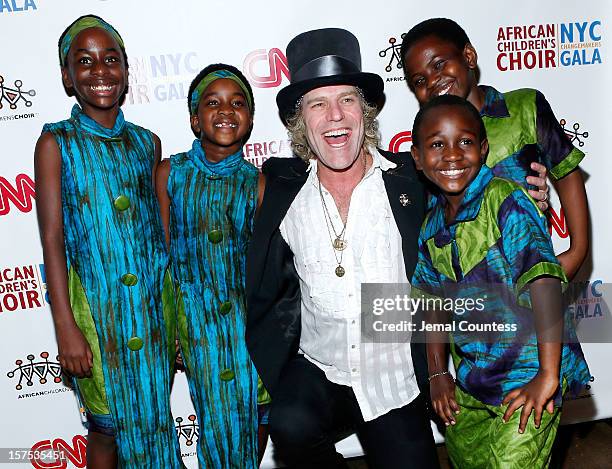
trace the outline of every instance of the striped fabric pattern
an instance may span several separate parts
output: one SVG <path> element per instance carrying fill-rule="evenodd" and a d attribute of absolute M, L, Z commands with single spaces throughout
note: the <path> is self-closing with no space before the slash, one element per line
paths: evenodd
<path fill-rule="evenodd" d="M 445 222 L 445 198 L 439 198 L 424 223 L 419 240 L 419 259 L 412 281 L 413 287 L 430 295 L 441 297 L 486 298 L 485 310 L 454 313 L 455 322 L 517 324 L 517 331 L 496 332 L 486 336 L 479 336 L 458 330 L 451 332 L 457 351 L 456 368 L 458 385 L 485 404 L 500 405 L 505 395 L 511 390 L 524 385 L 534 377 L 538 370 L 538 352 L 529 291 L 526 284 L 543 274 L 566 281 L 563 271 L 556 259 L 546 227 L 544 217 L 533 201 L 520 186 L 510 181 L 494 177 L 490 169 L 483 165 L 478 175 L 468 187 L 455 219 L 450 225 Z M 565 315 L 565 343 L 562 350 L 560 382 L 567 382 L 569 390 L 576 393 L 589 381 L 590 375 L 570 317 Z M 560 390 L 555 401 L 560 405 L 562 396 Z"/>
<path fill-rule="evenodd" d="M 120 462 L 123 467 L 183 467 L 170 409 L 170 359 L 162 305 L 162 290 L 168 261 L 159 212 L 152 185 L 152 167 L 154 160 L 154 144 L 151 132 L 125 121 L 121 110 L 112 129 L 103 128 L 83 113 L 79 106 L 75 105 L 70 119 L 43 127 L 56 138 L 62 157 L 62 196 L 64 231 L 67 261 L 82 289 L 72 287 L 71 292 L 84 291 L 86 298 L 75 298 L 73 302 L 75 316 L 91 315 L 98 341 L 89 345 L 99 349 L 107 404 L 116 429 Z"/>
<path fill-rule="evenodd" d="M 258 169 L 243 159 L 242 150 L 214 165 L 207 161 L 199 141 L 195 140 L 190 151 L 172 156 L 170 174 L 167 187 L 171 202 L 170 230 L 171 234 L 170 253 L 179 296 L 179 334 L 189 382 L 190 391 L 200 425 L 198 456 L 200 467 L 213 468 L 257 468 L 257 375 L 248 353 L 244 337 L 246 316 L 245 279 L 246 248 L 251 236 L 257 200 Z"/>

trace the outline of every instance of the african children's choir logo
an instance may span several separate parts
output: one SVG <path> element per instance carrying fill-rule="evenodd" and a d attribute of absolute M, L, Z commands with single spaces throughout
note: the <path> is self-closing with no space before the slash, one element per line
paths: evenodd
<path fill-rule="evenodd" d="M 15 361 L 16 368 L 8 372 L 7 375 L 10 378 L 16 378 L 17 382 L 14 388 L 19 391 L 24 389 L 24 386 L 31 387 L 36 383 L 42 385 L 49 383 L 53 383 L 58 384 L 62 382 L 62 373 L 61 366 L 58 361 L 58 356 L 55 357 L 55 361 L 49 359 L 49 353 L 43 350 L 38 357 L 32 354 L 27 355 L 26 361 L 19 359 Z"/>
<path fill-rule="evenodd" d="M 385 76 L 385 82 L 398 82 L 405 81 L 405 78 L 403 74 L 402 63 L 402 59 L 400 55 L 401 44 L 406 33 L 402 33 L 398 38 L 394 36 L 389 37 L 387 41 L 388 46 L 379 51 L 379 56 L 383 59 L 385 66 L 385 70 L 388 76 Z"/>
<path fill-rule="evenodd" d="M 285 139 L 278 139 L 260 142 L 249 142 L 243 148 L 245 157 L 250 163 L 259 168 L 261 168 L 262 164 L 270 157 L 292 157 L 292 152 L 290 142 Z"/>
<path fill-rule="evenodd" d="M 30 98 L 36 97 L 36 90 L 24 88 L 23 80 L 19 79 L 14 80 L 12 84 L 0 74 L 0 114 L 0 122 L 26 119 L 36 117 L 36 113 L 26 112 L 20 112 L 33 106 L 33 102 Z M 16 113 L 11 113 L 11 111 L 20 111 Z M 10 114 L 6 114 L 8 111 Z"/>
<path fill-rule="evenodd" d="M 140 57 L 129 57 L 129 86 L 126 100 L 126 104 L 146 104 L 152 102 L 164 102 L 178 100 L 186 100 L 191 81 L 200 68 L 199 60 L 196 52 L 177 52 L 165 54 Z"/>
<path fill-rule="evenodd" d="M 11 380 L 18 394 L 16 396 L 17 400 L 24 399 L 39 398 L 67 392 L 71 392 L 71 388 L 64 386 L 63 381 L 62 369 L 57 356 L 53 357 L 46 350 L 37 355 L 29 354 L 23 359 L 17 359 L 6 374 L 7 378 Z"/>
<path fill-rule="evenodd" d="M 602 42 L 602 25 L 600 20 L 566 22 L 564 23 L 532 24 L 528 25 L 500 26 L 497 31 L 497 68 L 501 71 L 510 71 L 594 65 L 602 64 L 601 46 Z"/>
<path fill-rule="evenodd" d="M 253 87 L 260 88 L 274 88 L 280 86 L 284 79 L 289 80 L 290 76 L 287 60 L 283 52 L 278 48 L 267 49 L 257 49 L 248 53 L 243 62 L 243 72 Z"/>
<path fill-rule="evenodd" d="M 181 417 L 175 417 L 176 426 L 175 426 L 179 442 L 188 446 L 192 446 L 197 440 L 199 436 L 199 427 L 196 416 L 192 414 L 187 417 L 186 421 Z"/>
<path fill-rule="evenodd" d="M 4 314 L 20 310 L 25 310 L 44 307 L 48 302 L 48 294 L 46 286 L 46 277 L 44 264 L 30 265 L 0 268 L 0 314 Z"/>
<path fill-rule="evenodd" d="M 555 233 L 560 239 L 565 239 L 569 237 L 569 232 L 564 211 L 561 206 L 558 210 L 551 206 L 546 212 L 546 216 L 548 221 L 549 231 L 552 237 Z M 589 136 L 589 132 L 581 130 L 581 124 L 575 121 L 572 125 L 569 125 L 566 119 L 562 118 L 559 122 L 567 137 L 574 146 L 578 147 L 582 147 L 585 145 L 585 141 Z"/>
<path fill-rule="evenodd" d="M 0 14 L 7 13 L 11 13 L 24 12 L 36 10 L 38 9 L 34 0 L 0 0 Z"/>
<path fill-rule="evenodd" d="M 580 125 L 577 121 L 568 127 L 568 123 L 566 119 L 560 119 L 559 123 L 570 141 L 574 146 L 581 147 L 585 146 L 585 141 L 589 136 L 589 131 L 580 131 Z"/>
<path fill-rule="evenodd" d="M 175 420 L 176 424 L 175 427 L 179 444 L 187 448 L 187 452 L 182 452 L 181 456 L 184 458 L 194 456 L 196 456 L 196 451 L 189 451 L 192 447 L 194 449 L 199 437 L 199 426 L 196 415 L 191 414 L 185 419 L 182 417 L 176 417 Z"/>

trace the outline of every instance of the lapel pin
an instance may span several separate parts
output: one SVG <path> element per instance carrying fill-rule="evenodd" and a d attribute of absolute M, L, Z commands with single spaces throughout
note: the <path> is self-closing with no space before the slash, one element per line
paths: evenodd
<path fill-rule="evenodd" d="M 409 197 L 405 194 L 404 193 L 399 196 L 399 201 L 401 205 L 405 207 L 405 206 L 413 204 Z"/>

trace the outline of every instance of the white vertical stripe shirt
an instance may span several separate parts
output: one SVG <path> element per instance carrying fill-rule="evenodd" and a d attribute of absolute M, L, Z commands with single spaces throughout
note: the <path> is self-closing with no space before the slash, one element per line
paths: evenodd
<path fill-rule="evenodd" d="M 361 283 L 408 283 L 402 252 L 401 237 L 393 216 L 382 177 L 382 171 L 397 166 L 381 156 L 376 149 L 370 148 L 374 163 L 352 193 L 344 239 L 348 241 L 340 262 L 347 273 L 339 278 L 334 272 L 338 264 L 332 247 L 319 192 L 316 160 L 310 160 L 309 176 L 280 225 L 280 232 L 294 254 L 294 261 L 301 285 L 301 324 L 300 353 L 326 373 L 326 378 L 335 383 L 352 387 L 365 421 L 373 420 L 393 409 L 401 407 L 413 401 L 419 394 L 413 368 L 409 343 L 362 343 L 360 318 L 361 310 Z M 322 186 L 323 196 L 337 233 L 342 231 L 342 221 L 332 196 Z M 335 253 L 340 260 L 340 251 Z"/>

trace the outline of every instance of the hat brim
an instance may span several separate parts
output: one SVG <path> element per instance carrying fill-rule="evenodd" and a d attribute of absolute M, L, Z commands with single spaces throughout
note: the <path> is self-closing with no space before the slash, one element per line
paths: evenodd
<path fill-rule="evenodd" d="M 279 91 L 276 100 L 280 117 L 285 125 L 288 117 L 294 112 L 297 101 L 305 94 L 314 89 L 325 86 L 342 85 L 352 85 L 361 89 L 367 102 L 378 107 L 381 105 L 384 97 L 384 83 L 381 77 L 375 73 L 358 72 L 324 77 L 319 77 L 289 85 Z"/>

